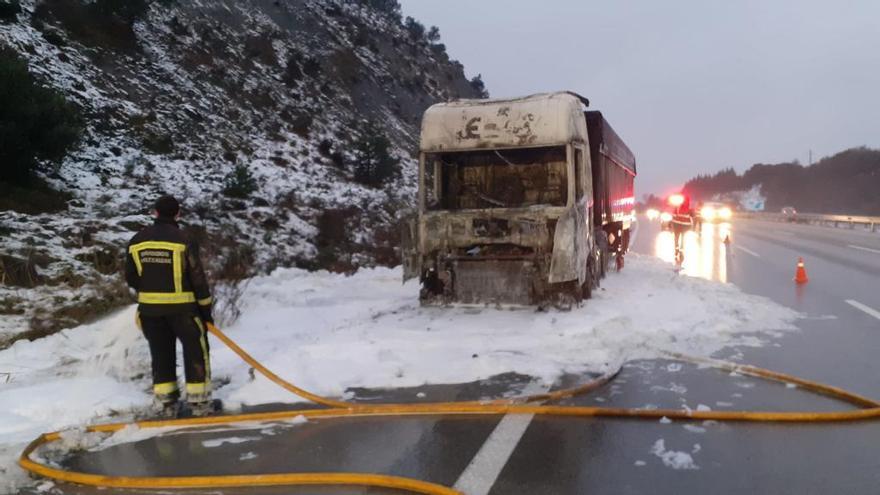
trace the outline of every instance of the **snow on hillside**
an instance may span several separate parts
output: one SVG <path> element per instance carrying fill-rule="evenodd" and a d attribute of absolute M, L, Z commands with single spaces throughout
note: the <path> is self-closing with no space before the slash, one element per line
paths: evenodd
<path fill-rule="evenodd" d="M 381 234 L 389 232 L 400 210 L 411 203 L 415 189 L 415 162 L 412 158 L 421 112 L 433 102 L 478 95 L 457 61 L 450 60 L 443 47 L 409 31 L 397 16 L 366 6 L 367 2 L 340 0 L 294 0 L 283 2 L 240 0 L 154 2 L 144 17 L 102 30 L 84 0 L 49 2 L 23 0 L 17 22 L 0 26 L 0 44 L 10 46 L 28 61 L 30 70 L 83 109 L 87 125 L 82 143 L 46 180 L 74 196 L 65 212 L 37 215 L 0 211 L 1 254 L 30 262 L 40 277 L 42 286 L 12 288 L 0 284 L 0 341 L 27 328 L 38 309 L 54 315 L 42 321 L 84 321 L 72 311 L 59 315 L 59 307 L 90 304 L 89 291 L 119 295 L 118 277 L 113 265 L 128 238 L 147 221 L 147 208 L 161 192 L 174 193 L 184 201 L 187 222 L 205 230 L 214 245 L 230 240 L 253 248 L 254 268 L 266 270 L 276 266 L 320 267 L 317 218 L 333 210 L 346 238 L 326 258 L 341 256 L 348 266 L 375 263 L 374 249 L 393 249 Z M 400 175 L 378 189 L 353 182 L 353 143 L 364 134 L 366 120 L 376 123 L 392 143 L 392 152 L 401 162 Z M 257 190 L 246 200 L 224 197 L 225 178 L 236 165 L 245 165 L 257 182 Z"/>
<path fill-rule="evenodd" d="M 293 269 L 276 269 L 272 274 L 254 279 L 245 294 L 242 318 L 226 332 L 266 366 L 308 390 L 330 396 L 341 396 L 355 387 L 393 387 L 468 382 L 514 371 L 551 384 L 563 374 L 607 371 L 628 360 L 657 357 L 659 349 L 708 356 L 730 345 L 760 345 L 781 330 L 791 329 L 797 314 L 764 298 L 745 294 L 734 286 L 674 274 L 669 265 L 653 258 L 631 254 L 625 271 L 608 277 L 594 299 L 571 311 L 538 313 L 528 309 L 420 308 L 416 283 L 400 284 L 400 269 L 372 268 L 350 276 Z M 149 352 L 133 321 L 133 306 L 101 321 L 65 331 L 34 342 L 20 341 L 0 353 L 0 404 L 0 476 L 10 488 L 27 480 L 13 462 L 22 447 L 40 433 L 105 420 L 112 413 L 117 421 L 147 407 L 150 401 Z M 225 383 L 215 393 L 232 410 L 241 404 L 299 401 L 259 375 L 252 379 L 247 365 L 214 338 L 212 347 L 214 381 Z"/>

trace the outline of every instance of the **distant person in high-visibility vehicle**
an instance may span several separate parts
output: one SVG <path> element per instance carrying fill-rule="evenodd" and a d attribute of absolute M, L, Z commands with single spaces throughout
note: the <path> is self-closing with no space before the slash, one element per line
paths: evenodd
<path fill-rule="evenodd" d="M 683 234 L 688 230 L 693 229 L 694 225 L 693 217 L 688 196 L 682 193 L 677 193 L 671 195 L 668 199 L 668 203 L 671 208 L 669 225 L 674 234 L 675 258 L 677 264 L 683 263 Z"/>

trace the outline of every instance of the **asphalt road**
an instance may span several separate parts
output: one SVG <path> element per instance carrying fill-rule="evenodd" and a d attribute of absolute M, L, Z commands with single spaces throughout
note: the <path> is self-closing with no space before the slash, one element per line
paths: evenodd
<path fill-rule="evenodd" d="M 510 416 L 503 418 L 439 418 L 317 420 L 298 426 L 283 424 L 242 431 L 204 431 L 162 437 L 74 456 L 67 464 L 82 470 L 120 475 L 183 475 L 307 471 L 356 471 L 396 474 L 458 487 L 470 494 L 609 494 L 688 493 L 873 494 L 880 483 L 880 422 L 798 425 L 696 423 L 601 419 L 595 420 Z M 880 394 L 880 234 L 802 225 L 737 220 L 731 225 L 706 225 L 701 234 L 687 237 L 683 273 L 733 283 L 748 292 L 764 296 L 803 312 L 798 331 L 783 334 L 766 347 L 726 349 L 720 356 L 840 386 L 875 398 Z M 614 383 L 599 392 L 570 401 L 577 404 L 635 407 L 696 407 L 702 404 L 714 409 L 837 410 L 847 406 L 785 386 L 665 361 L 642 361 L 628 364 Z M 531 386 L 528 377 L 510 375 L 479 383 L 405 390 L 359 391 L 358 395 L 384 401 L 412 400 L 419 391 L 427 395 L 420 400 L 467 400 Z M 643 220 L 633 245 L 635 251 L 672 259 L 672 239 L 655 224 Z M 375 490 L 262 488 L 188 493 L 276 493 L 307 494 L 386 493 Z M 803 256 L 811 282 L 802 287 L 792 282 L 798 256 Z M 107 491 L 65 486 L 63 493 L 93 494 Z M 688 453 L 694 464 L 669 467 Z"/>

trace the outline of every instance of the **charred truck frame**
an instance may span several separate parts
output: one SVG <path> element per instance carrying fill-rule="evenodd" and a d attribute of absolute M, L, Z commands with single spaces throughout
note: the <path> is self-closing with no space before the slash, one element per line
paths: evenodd
<path fill-rule="evenodd" d="M 611 262 L 621 268 L 633 219 L 635 158 L 599 112 L 585 110 L 589 101 L 575 93 L 559 92 L 506 100 L 468 100 L 434 105 L 425 112 L 421 130 L 418 216 L 406 222 L 403 241 L 405 278 L 421 277 L 421 302 L 429 304 L 450 303 L 540 305 L 573 302 L 588 298 Z"/>

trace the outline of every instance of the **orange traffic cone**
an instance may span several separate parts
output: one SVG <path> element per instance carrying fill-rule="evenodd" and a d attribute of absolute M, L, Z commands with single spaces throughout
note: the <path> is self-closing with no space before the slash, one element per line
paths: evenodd
<path fill-rule="evenodd" d="M 723 244 L 728 245 L 730 245 L 731 242 L 729 234 L 728 234 L 723 241 Z"/>
<path fill-rule="evenodd" d="M 808 282 L 807 274 L 804 265 L 803 257 L 799 257 L 798 259 L 795 277 L 794 280 L 797 284 L 804 284 Z"/>

